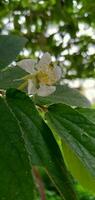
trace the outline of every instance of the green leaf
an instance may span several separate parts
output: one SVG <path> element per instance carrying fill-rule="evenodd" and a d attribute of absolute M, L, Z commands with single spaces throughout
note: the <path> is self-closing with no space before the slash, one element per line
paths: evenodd
<path fill-rule="evenodd" d="M 89 108 L 84 108 L 86 109 L 82 108 L 76 108 L 76 110 L 82 114 L 88 119 L 92 122 L 95 123 L 95 109 Z"/>
<path fill-rule="evenodd" d="M 9 108 L 6 102 L 3 98 L 0 98 L 0 199 L 3 200 L 29 200 L 34 199 L 33 189 L 34 187 L 33 180 L 31 172 L 31 166 L 29 162 L 27 153 L 25 147 L 23 138 L 21 134 L 21 131 L 17 122 L 17 121 L 12 112 Z"/>
<path fill-rule="evenodd" d="M 14 61 L 16 57 L 22 49 L 24 46 L 26 42 L 26 39 L 23 37 L 18 36 L 14 35 L 0 35 L 0 69 L 4 68 L 9 65 L 12 61 Z"/>
<path fill-rule="evenodd" d="M 75 193 L 73 189 L 73 184 L 72 184 L 66 168 L 60 151 L 58 146 L 53 136 L 51 131 L 41 117 L 35 107 L 31 99 L 23 93 L 19 91 L 14 89 L 11 89 L 7 91 L 7 102 L 10 107 L 11 107 L 12 111 L 16 116 L 16 118 L 21 127 L 22 132 L 23 130 L 23 135 L 26 148 L 30 158 L 32 165 L 35 165 L 44 167 L 46 171 L 55 185 L 57 189 L 61 195 L 63 199 L 69 200 L 71 199 L 72 200 L 77 199 Z"/>
<path fill-rule="evenodd" d="M 46 97 L 41 97 L 36 95 L 34 99 L 35 103 L 39 105 L 48 105 L 48 106 L 52 104 L 59 103 L 64 103 L 69 105 L 74 106 L 89 107 L 90 105 L 90 103 L 86 97 L 85 97 L 81 94 L 75 89 L 73 89 L 69 87 L 66 85 L 58 85 L 55 92 L 53 94 Z"/>
<path fill-rule="evenodd" d="M 46 118 L 48 122 L 51 129 L 59 135 L 63 142 L 63 145 L 64 155 L 69 169 L 75 178 L 86 188 L 87 188 L 92 191 L 95 192 L 95 124 L 92 122 L 82 114 L 80 113 L 75 109 L 63 104 L 58 104 L 54 105 L 50 105 L 49 110 L 46 115 Z"/>
<path fill-rule="evenodd" d="M 1 72 L 0 73 L 0 89 L 6 89 L 14 87 L 15 89 L 15 87 L 17 88 L 22 82 L 22 80 L 19 80 L 24 76 L 28 74 L 25 72 L 25 71 L 18 67 L 7 67 L 6 69 Z"/>

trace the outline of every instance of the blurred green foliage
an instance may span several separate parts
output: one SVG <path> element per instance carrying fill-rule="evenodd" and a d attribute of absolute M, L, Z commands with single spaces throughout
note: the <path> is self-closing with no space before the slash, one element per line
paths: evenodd
<path fill-rule="evenodd" d="M 6 34 L 11 33 L 25 36 L 28 40 L 25 48 L 23 52 L 25 54 L 29 57 L 34 57 L 32 56 L 40 57 L 41 53 L 47 51 L 51 53 L 56 61 L 61 63 L 63 67 L 63 77 L 68 79 L 72 79 L 77 77 L 81 78 L 90 77 L 95 77 L 95 61 L 94 63 L 95 57 L 94 53 L 95 45 L 95 1 L 88 0 L 0 0 L 0 34 Z"/>

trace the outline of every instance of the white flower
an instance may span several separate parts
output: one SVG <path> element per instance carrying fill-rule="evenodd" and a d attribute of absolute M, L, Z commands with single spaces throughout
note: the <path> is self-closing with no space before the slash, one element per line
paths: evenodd
<path fill-rule="evenodd" d="M 45 53 L 38 63 L 34 60 L 29 59 L 25 59 L 19 62 L 17 62 L 17 65 L 23 69 L 30 74 L 27 76 L 28 82 L 28 94 L 38 94 L 40 96 L 47 96 L 54 92 L 56 89 L 55 83 L 60 80 L 62 73 L 62 72 L 59 66 L 54 67 L 51 63 L 51 57 L 49 53 Z"/>

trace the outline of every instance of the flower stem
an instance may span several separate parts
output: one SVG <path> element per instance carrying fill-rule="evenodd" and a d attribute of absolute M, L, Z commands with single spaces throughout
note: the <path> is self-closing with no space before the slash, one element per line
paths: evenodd
<path fill-rule="evenodd" d="M 35 178 L 35 180 L 37 184 L 38 188 L 41 198 L 41 200 L 46 200 L 45 190 L 43 182 L 40 175 L 39 171 L 37 167 L 33 167 L 33 171 Z"/>
<path fill-rule="evenodd" d="M 25 82 L 21 84 L 18 88 L 20 90 L 22 90 L 27 86 L 28 82 L 26 80 Z"/>

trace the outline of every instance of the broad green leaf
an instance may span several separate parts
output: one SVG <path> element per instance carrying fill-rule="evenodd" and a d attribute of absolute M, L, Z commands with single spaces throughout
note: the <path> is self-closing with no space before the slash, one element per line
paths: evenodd
<path fill-rule="evenodd" d="M 56 104 L 50 106 L 48 111 L 46 115 L 46 118 L 49 124 L 53 131 L 57 133 L 59 135 L 63 142 L 64 155 L 69 169 L 75 178 L 86 188 L 87 188 L 92 191 L 95 192 L 95 124 L 88 119 L 76 110 L 75 109 L 63 104 Z"/>
<path fill-rule="evenodd" d="M 26 39 L 23 37 L 18 36 L 14 35 L 0 35 L 0 71 L 3 67 L 4 68 L 9 65 L 12 61 L 14 61 L 16 57 L 22 49 L 24 46 L 26 42 Z"/>
<path fill-rule="evenodd" d="M 39 105 L 49 105 L 57 103 L 65 103 L 65 104 L 73 106 L 88 107 L 90 106 L 90 103 L 86 97 L 85 97 L 81 94 L 75 89 L 73 89 L 69 87 L 66 85 L 58 85 L 55 92 L 52 94 L 46 97 L 41 97 L 36 95 L 34 99 L 35 103 Z"/>
<path fill-rule="evenodd" d="M 33 180 L 31 172 L 31 166 L 29 162 L 27 153 L 25 147 L 24 141 L 22 135 L 21 136 L 21 131 L 17 122 L 12 112 L 9 108 L 6 102 L 3 98 L 0 98 L 0 200 L 29 200 L 34 199 L 34 196 L 33 192 L 34 188 Z"/>
<path fill-rule="evenodd" d="M 95 109 L 89 108 L 84 108 L 86 109 L 82 108 L 76 108 L 76 110 L 82 114 L 88 119 L 92 122 L 95 123 Z"/>
<path fill-rule="evenodd" d="M 69 180 L 69 176 L 62 157 L 61 153 L 57 144 L 53 136 L 51 131 L 41 117 L 35 107 L 31 99 L 23 93 L 19 91 L 14 89 L 11 89 L 7 91 L 7 102 L 10 107 L 12 111 L 16 116 L 16 118 L 21 127 L 22 133 L 23 131 L 23 136 L 26 148 L 30 158 L 32 165 L 35 165 L 44 167 L 46 171 L 55 185 L 61 195 L 63 199 L 69 200 L 71 199 L 72 200 L 77 199 L 75 194 L 73 190 L 73 186 L 71 182 L 71 180 Z"/>
<path fill-rule="evenodd" d="M 6 89 L 14 87 L 15 88 L 16 87 L 17 88 L 22 82 L 20 79 L 27 74 L 25 71 L 18 67 L 7 67 L 6 69 L 1 72 L 0 73 L 0 89 Z"/>

